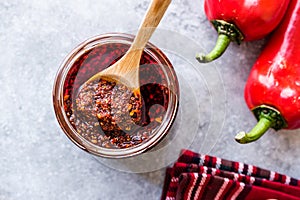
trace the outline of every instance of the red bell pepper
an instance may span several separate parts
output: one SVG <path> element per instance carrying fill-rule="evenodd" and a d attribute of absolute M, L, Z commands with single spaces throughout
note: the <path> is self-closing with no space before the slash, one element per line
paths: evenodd
<path fill-rule="evenodd" d="M 282 19 L 286 10 L 290 0 L 281 0 L 277 1 L 263 0 L 205 0 L 204 5 L 204 10 L 207 17 L 219 34 L 216 45 L 210 53 L 206 55 L 198 54 L 196 57 L 199 62 L 203 63 L 215 60 L 223 54 L 232 40 L 239 44 L 243 41 L 251 41 L 260 39 L 266 36 L 276 28 Z"/>
<path fill-rule="evenodd" d="M 254 141 L 258 139 L 270 128 L 274 128 L 275 130 L 284 129 L 295 129 L 300 128 L 300 0 L 291 0 L 287 11 L 283 20 L 271 37 L 258 59 L 254 65 L 251 71 L 245 87 L 245 99 L 248 106 L 253 112 L 257 119 L 259 120 L 257 124 L 249 133 L 241 132 L 236 136 L 236 140 L 241 143 L 246 143 Z"/>

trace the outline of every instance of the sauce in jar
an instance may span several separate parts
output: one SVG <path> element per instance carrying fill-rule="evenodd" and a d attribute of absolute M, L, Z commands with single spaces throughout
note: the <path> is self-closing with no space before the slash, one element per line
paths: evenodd
<path fill-rule="evenodd" d="M 125 54 L 129 47 L 127 44 L 107 43 L 98 47 L 96 46 L 79 56 L 73 64 L 68 73 L 64 83 L 63 93 L 64 99 L 64 109 L 71 124 L 80 135 L 92 144 L 102 147 L 116 149 L 132 147 L 140 144 L 149 139 L 161 124 L 165 116 L 169 103 L 169 93 L 172 92 L 168 87 L 167 77 L 164 72 L 158 64 L 148 53 L 144 52 L 141 58 L 140 65 L 140 86 L 142 104 L 138 114 L 131 117 L 132 122 L 126 121 L 122 121 L 122 114 L 119 119 L 118 128 L 106 126 L 99 123 L 103 123 L 100 113 L 103 109 L 99 111 L 99 105 L 103 104 L 102 100 L 108 100 L 99 98 L 96 91 L 100 90 L 105 93 L 105 87 L 110 89 L 117 86 L 113 83 L 97 81 L 91 84 L 90 88 L 83 88 L 86 90 L 84 94 L 79 93 L 83 84 L 92 76 L 98 72 L 112 65 Z M 117 91 L 126 93 L 126 89 L 118 88 Z M 133 98 L 131 103 L 134 108 L 135 102 Z M 108 118 L 108 124 L 112 122 L 112 118 Z M 114 117 L 110 110 L 109 114 Z M 131 99 L 131 94 L 125 94 L 126 96 L 130 95 Z M 99 87 L 100 82 L 102 86 Z"/>

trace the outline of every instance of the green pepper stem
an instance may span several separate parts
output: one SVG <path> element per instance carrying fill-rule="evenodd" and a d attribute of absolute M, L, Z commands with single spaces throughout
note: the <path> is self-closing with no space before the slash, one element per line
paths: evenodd
<path fill-rule="evenodd" d="M 235 138 L 236 141 L 242 144 L 249 143 L 255 141 L 261 137 L 269 128 L 272 128 L 276 130 L 279 130 L 288 126 L 285 120 L 282 116 L 279 111 L 274 108 L 267 105 L 262 105 L 251 110 L 258 121 L 258 122 L 254 128 L 248 133 L 242 132 L 238 133 Z"/>
<path fill-rule="evenodd" d="M 238 133 L 235 137 L 235 140 L 240 143 L 243 144 L 249 143 L 258 140 L 270 127 L 271 129 L 272 124 L 274 123 L 273 120 L 267 119 L 269 118 L 261 117 L 258 122 L 254 128 L 248 133 L 242 132 Z"/>
<path fill-rule="evenodd" d="M 261 105 L 251 110 L 258 121 L 256 125 L 249 133 L 241 132 L 236 135 L 235 138 L 236 141 L 242 144 L 245 144 L 257 140 L 270 128 L 272 128 L 276 130 L 279 130 L 287 127 L 287 124 L 285 120 L 282 116 L 279 111 L 272 107 L 266 105 Z"/>
<path fill-rule="evenodd" d="M 231 41 L 237 42 L 239 45 L 244 38 L 244 37 L 240 30 L 233 24 L 227 22 L 223 20 L 212 20 L 211 22 L 214 27 L 218 33 L 218 38 L 215 46 L 212 51 L 208 54 L 206 55 L 198 54 L 196 55 L 196 59 L 201 63 L 205 63 L 210 62 L 220 57 L 225 51 L 229 45 Z"/>
<path fill-rule="evenodd" d="M 216 44 L 212 51 L 206 55 L 202 54 L 198 54 L 196 55 L 196 59 L 201 63 L 207 63 L 212 61 L 220 57 L 225 51 L 229 45 L 231 41 L 231 40 L 227 35 L 223 34 L 219 34 Z"/>

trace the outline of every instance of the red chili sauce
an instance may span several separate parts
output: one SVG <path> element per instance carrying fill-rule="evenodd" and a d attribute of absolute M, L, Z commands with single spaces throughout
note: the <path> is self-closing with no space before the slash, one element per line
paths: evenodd
<path fill-rule="evenodd" d="M 85 112 L 89 109 L 85 109 L 82 113 L 78 108 L 78 95 L 80 87 L 92 76 L 98 72 L 112 65 L 124 55 L 130 46 L 126 44 L 103 44 L 86 52 L 76 60 L 69 71 L 64 84 L 64 107 L 67 117 L 74 128 L 83 138 L 92 143 L 101 147 L 110 148 L 128 148 L 140 144 L 152 136 L 155 131 L 161 124 L 165 115 L 169 101 L 169 91 L 167 84 L 166 76 L 161 67 L 149 54 L 144 51 L 140 61 L 140 89 L 142 101 L 140 117 L 133 121 L 135 124 L 134 128 L 126 128 L 118 130 L 103 130 L 103 126 L 99 125 L 99 121 L 96 115 L 92 111 L 95 107 L 91 107 L 91 112 Z M 94 98 L 95 102 L 100 100 L 96 95 Z"/>

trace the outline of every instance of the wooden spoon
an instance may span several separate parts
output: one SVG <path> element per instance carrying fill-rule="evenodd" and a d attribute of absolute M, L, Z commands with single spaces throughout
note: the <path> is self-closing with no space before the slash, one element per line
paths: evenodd
<path fill-rule="evenodd" d="M 96 80 L 102 79 L 106 79 L 119 82 L 123 84 L 133 91 L 139 95 L 139 89 L 140 85 L 139 80 L 139 73 L 140 59 L 143 52 L 145 46 L 155 30 L 158 25 L 171 1 L 172 0 L 152 0 L 151 4 L 148 9 L 140 27 L 133 42 L 131 46 L 124 56 L 118 61 L 114 64 L 102 71 L 96 74 L 89 79 L 86 83 Z"/>

